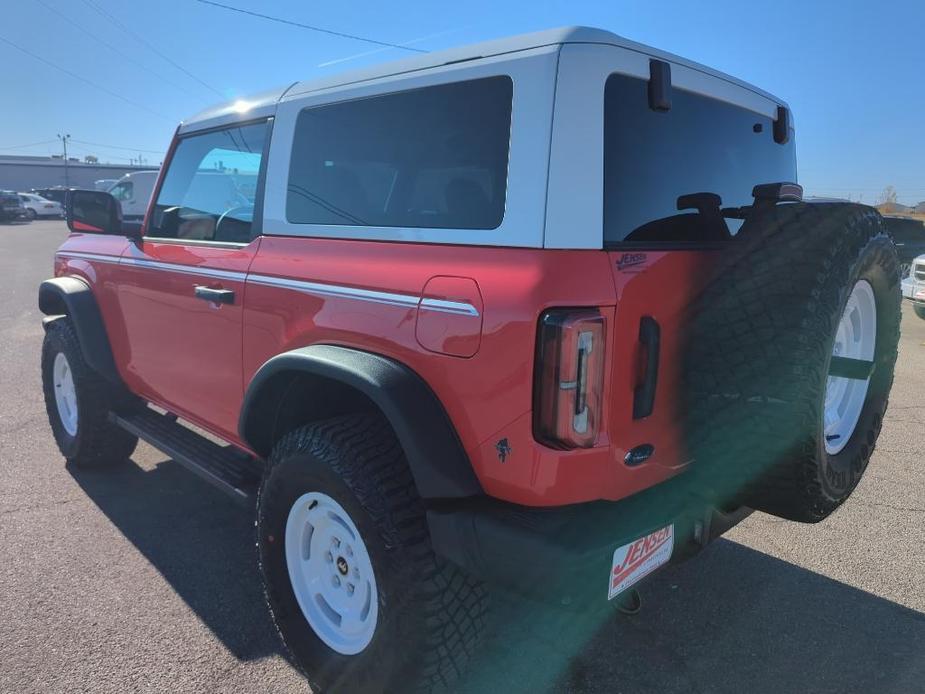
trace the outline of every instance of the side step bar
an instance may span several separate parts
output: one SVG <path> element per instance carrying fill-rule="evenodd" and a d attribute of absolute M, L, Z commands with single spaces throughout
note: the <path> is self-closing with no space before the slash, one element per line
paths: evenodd
<path fill-rule="evenodd" d="M 177 422 L 175 416 L 168 414 L 160 414 L 148 407 L 137 413 L 121 415 L 110 412 L 111 421 L 158 449 L 201 478 L 219 488 L 243 505 L 253 505 L 262 470 L 262 464 L 242 451 L 231 446 L 223 447 Z"/>

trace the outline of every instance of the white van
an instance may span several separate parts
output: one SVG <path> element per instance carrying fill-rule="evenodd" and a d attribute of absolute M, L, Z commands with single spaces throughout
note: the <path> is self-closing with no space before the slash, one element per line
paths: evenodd
<path fill-rule="evenodd" d="M 158 170 L 151 171 L 139 171 L 126 174 L 113 185 L 107 192 L 120 202 L 124 220 L 142 220 L 145 214 L 157 180 Z"/>
<path fill-rule="evenodd" d="M 119 179 L 100 179 L 95 181 L 94 182 L 94 190 L 104 191 L 105 192 L 109 190 L 113 185 L 117 183 Z"/>

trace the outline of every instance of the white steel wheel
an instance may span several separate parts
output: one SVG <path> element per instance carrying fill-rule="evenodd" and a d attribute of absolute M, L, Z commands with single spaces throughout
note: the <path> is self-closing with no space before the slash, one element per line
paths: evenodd
<path fill-rule="evenodd" d="M 64 353 L 60 352 L 54 358 L 52 377 L 55 401 L 60 421 L 66 432 L 71 436 L 76 436 L 78 421 L 77 396 L 72 371 L 69 363 Z"/>
<path fill-rule="evenodd" d="M 289 576 L 295 596 L 305 618 L 317 636 L 335 652 L 345 655 L 357 655 L 369 645 L 375 632 L 378 615 L 378 595 L 375 577 L 369 553 L 356 525 L 342 506 L 325 493 L 311 492 L 303 495 L 295 501 L 288 515 L 285 533 L 285 553 Z"/>
<path fill-rule="evenodd" d="M 875 354 L 877 329 L 877 310 L 873 289 L 867 280 L 859 280 L 852 289 L 837 329 L 833 349 L 833 356 L 872 362 Z M 824 407 L 824 428 L 826 453 L 836 455 L 846 446 L 854 431 L 866 400 L 870 378 L 857 379 L 829 376 L 826 383 Z"/>

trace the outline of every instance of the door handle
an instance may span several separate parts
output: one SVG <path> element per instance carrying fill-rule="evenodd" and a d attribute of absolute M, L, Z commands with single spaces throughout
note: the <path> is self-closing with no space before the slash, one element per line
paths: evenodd
<path fill-rule="evenodd" d="M 660 346 L 660 327 L 657 321 L 649 316 L 643 316 L 640 321 L 639 340 L 645 352 L 646 361 L 643 382 L 635 389 L 633 405 L 633 419 L 639 419 L 651 415 L 654 408 L 658 373 Z"/>
<path fill-rule="evenodd" d="M 235 293 L 233 290 L 225 289 L 217 289 L 204 286 L 196 285 L 194 291 L 196 297 L 213 303 L 222 304 L 234 304 Z"/>

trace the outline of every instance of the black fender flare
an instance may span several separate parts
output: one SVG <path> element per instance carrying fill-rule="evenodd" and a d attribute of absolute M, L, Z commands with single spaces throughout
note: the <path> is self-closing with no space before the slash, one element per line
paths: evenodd
<path fill-rule="evenodd" d="M 89 366 L 112 383 L 121 385 L 122 381 L 118 373 L 99 307 L 89 284 L 80 278 L 73 276 L 63 276 L 43 281 L 39 287 L 38 304 L 40 311 L 48 317 L 44 322 L 45 326 L 57 317 L 67 315 L 75 327 L 83 356 Z"/>
<path fill-rule="evenodd" d="M 418 374 L 396 360 L 377 354 L 335 345 L 313 345 L 279 354 L 263 364 L 252 379 L 246 391 L 239 421 L 239 435 L 253 451 L 266 458 L 269 454 L 277 437 L 286 431 L 277 431 L 276 421 L 280 415 L 281 401 L 273 403 L 300 375 L 316 380 L 318 386 L 332 388 L 332 382 L 357 392 L 374 404 L 390 423 L 403 449 L 419 493 L 423 499 L 445 499 L 482 495 L 483 491 L 455 429 L 438 397 Z"/>

